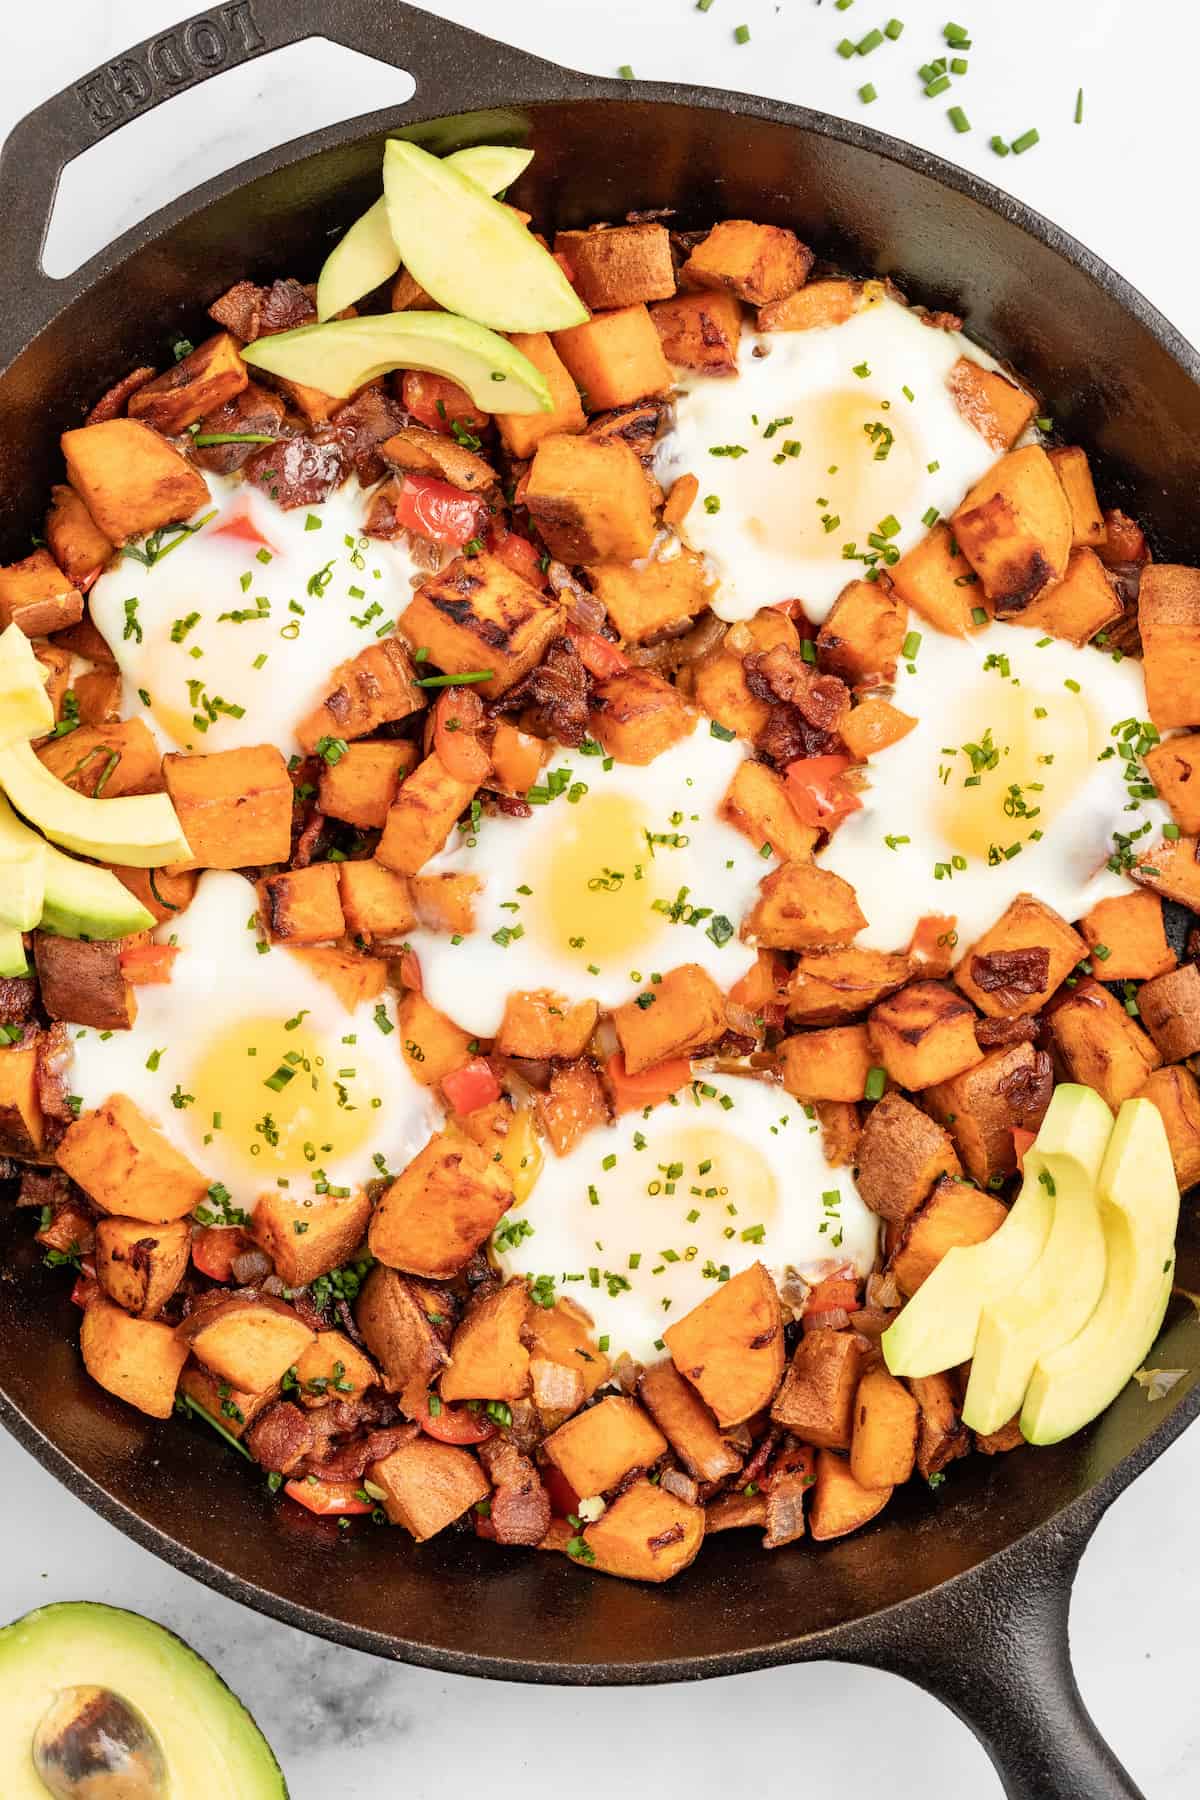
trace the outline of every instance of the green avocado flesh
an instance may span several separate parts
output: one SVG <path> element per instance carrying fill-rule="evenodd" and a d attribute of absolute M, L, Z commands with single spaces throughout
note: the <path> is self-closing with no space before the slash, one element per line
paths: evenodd
<path fill-rule="evenodd" d="M 74 852 L 129 866 L 150 867 L 189 859 L 190 851 L 171 802 L 165 793 L 98 799 L 75 792 L 42 765 L 28 742 L 0 749 L 0 784 L 17 810 L 53 841 Z"/>
<path fill-rule="evenodd" d="M 504 338 L 482 326 L 449 313 L 404 311 L 311 325 L 261 338 L 246 348 L 242 358 L 251 365 L 336 396 L 347 397 L 368 382 L 395 368 L 420 370 L 448 377 L 466 389 L 475 405 L 485 412 L 535 413 L 552 409 L 547 381 L 527 358 Z"/>
<path fill-rule="evenodd" d="M 33 924 L 60 936 L 114 939 L 154 927 L 154 917 L 110 870 L 72 858 L 40 838 L 16 815 L 0 793 L 0 888 L 6 885 L 9 870 L 16 867 L 22 855 L 40 867 L 42 897 Z"/>
<path fill-rule="evenodd" d="M 979 1245 L 952 1247 L 922 1284 L 881 1339 L 887 1367 L 896 1376 L 922 1377 L 953 1367 L 973 1357 L 983 1307 L 1015 1291 L 1036 1264 L 1046 1244 L 1055 1212 L 1049 1185 L 1039 1179 L 1046 1170 L 1045 1154 L 1067 1144 L 1076 1125 L 1077 1095 L 1086 1094 L 1100 1105 L 1105 1118 L 1101 1122 L 1086 1100 L 1082 1117 L 1093 1119 L 1107 1132 L 1112 1118 L 1092 1091 L 1064 1083 L 1056 1091 L 1034 1145 L 1025 1154 L 1023 1187 L 999 1230 Z"/>
<path fill-rule="evenodd" d="M 384 150 L 384 188 L 392 236 L 407 271 L 442 307 L 503 332 L 552 332 L 585 322 L 589 314 L 551 254 L 537 242 L 515 212 L 489 197 L 463 171 L 408 142 L 391 141 Z"/>
<path fill-rule="evenodd" d="M 0 747 L 27 740 L 51 731 L 54 725 L 54 711 L 46 691 L 47 671 L 34 655 L 30 641 L 17 625 L 11 623 L 0 635 Z"/>
<path fill-rule="evenodd" d="M 78 1795 L 80 1800 L 277 1800 L 287 1800 L 286 1783 L 269 1746 L 247 1711 L 207 1663 L 171 1632 L 133 1613 L 82 1601 L 42 1607 L 0 1630 L 0 1791 L 6 1800 L 47 1800 L 47 1794 Z M 102 1711 L 90 1737 L 101 1763 L 76 1784 L 46 1785 L 34 1764 L 35 1738 L 42 1756 L 58 1754 L 64 1778 L 69 1776 L 72 1755 L 88 1748 L 87 1718 L 71 1729 L 72 1700 L 60 1698 L 67 1689 L 103 1689 L 118 1699 L 106 1722 Z M 103 1749 L 104 1723 L 130 1714 L 139 1726 L 149 1727 L 138 1769 L 153 1768 L 154 1778 L 133 1781 L 127 1754 L 118 1747 Z M 53 1707 L 53 1731 L 39 1730 Z M 110 1779 L 104 1763 L 116 1764 Z M 119 1741 L 110 1730 L 110 1746 Z"/>
<path fill-rule="evenodd" d="M 21 932 L 14 928 L 0 925 L 0 978 L 20 977 L 29 973 L 28 961 L 26 956 Z M 0 881 L 4 880 L 4 872 L 0 869 Z"/>
<path fill-rule="evenodd" d="M 386 198 L 382 198 L 350 227 L 324 262 L 317 284 L 317 316 L 323 323 L 374 290 L 397 273 L 401 260 L 389 225 Z M 453 153 L 445 159 L 489 195 L 494 195 L 514 182 L 532 160 L 533 152 L 500 146 L 475 146 Z"/>
<path fill-rule="evenodd" d="M 1168 1139 L 1159 1112 L 1151 1101 L 1134 1099 L 1122 1105 L 1100 1171 L 1096 1190 L 1107 1255 L 1105 1283 L 1097 1306 L 1079 1332 L 1069 1342 L 1040 1356 L 1026 1393 L 1020 1421 L 1023 1434 L 1033 1444 L 1052 1444 L 1082 1428 L 1109 1405 L 1145 1358 L 1158 1333 L 1172 1288 L 1179 1195 Z"/>
<path fill-rule="evenodd" d="M 1036 1143 L 1039 1183 L 1050 1190 L 1054 1213 L 1042 1253 L 1016 1289 L 995 1297 L 982 1309 L 962 1415 L 964 1422 L 981 1435 L 995 1432 L 1019 1411 L 1037 1361 L 1075 1336 L 1094 1311 L 1104 1286 L 1106 1267 L 1105 1240 L 1095 1188 L 1113 1127 L 1111 1113 L 1094 1089 L 1067 1084 L 1057 1088 Z"/>

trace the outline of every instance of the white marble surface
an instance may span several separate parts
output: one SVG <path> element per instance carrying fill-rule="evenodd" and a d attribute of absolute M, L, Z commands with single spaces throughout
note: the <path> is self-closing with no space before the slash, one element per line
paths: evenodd
<path fill-rule="evenodd" d="M 747 1743 L 760 1767 L 795 1770 L 787 1784 L 814 1796 L 875 1789 L 920 1800 L 990 1800 L 1002 1790 L 969 1732 L 924 1695 L 891 1677 L 829 1665 L 765 1673 L 670 1691 L 550 1691 L 472 1682 L 387 1665 L 305 1638 L 217 1598 L 133 1546 L 61 1490 L 14 1443 L 0 1442 L 0 1618 L 52 1599 L 88 1597 L 135 1607 L 175 1627 L 211 1658 L 250 1704 L 280 1753 L 296 1800 L 340 1794 L 347 1800 L 422 1800 L 445 1791 L 445 1756 L 466 1738 L 486 1752 L 489 1795 L 608 1800 L 625 1771 L 636 1770 L 638 1792 L 716 1797 L 743 1785 Z M 904 40 L 847 65 L 831 46 L 886 20 L 888 6 L 836 11 L 831 0 L 719 0 L 703 15 L 687 0 L 441 0 L 430 9 L 558 59 L 607 74 L 629 61 L 640 75 L 745 88 L 859 116 L 856 87 L 870 79 L 881 96 L 865 113 L 871 123 L 968 163 L 1064 224 L 1140 286 L 1194 341 L 1200 341 L 1200 294 L 1188 199 L 1194 156 L 1194 72 L 1200 59 L 1200 8 L 1122 0 L 993 1 L 903 0 Z M 1183 1800 L 1198 1790 L 1200 1749 L 1193 1683 L 1200 1653 L 1192 1494 L 1200 1478 L 1200 1429 L 1179 1443 L 1111 1511 L 1083 1563 L 1071 1621 L 1080 1688 L 1103 1730 L 1153 1800 Z M 96 173 L 85 173 L 55 238 L 56 264 L 65 268 L 146 210 L 254 151 L 325 121 L 404 98 L 405 85 L 312 45 L 230 76 L 112 140 Z M 54 0 L 51 6 L 5 9 L 5 54 L 0 65 L 0 131 L 54 89 L 181 16 L 187 0 Z M 948 100 L 925 100 L 912 71 L 940 50 L 940 29 L 949 13 L 975 28 L 970 75 Z M 1044 140 L 1031 154 L 998 162 L 986 145 L 992 130 L 1011 137 L 1036 124 Z M 944 114 L 950 99 L 963 104 L 976 129 L 956 137 Z M 1085 87 L 1085 125 L 1071 123 L 1077 86 Z M 733 28 L 747 23 L 749 44 L 735 46 Z"/>

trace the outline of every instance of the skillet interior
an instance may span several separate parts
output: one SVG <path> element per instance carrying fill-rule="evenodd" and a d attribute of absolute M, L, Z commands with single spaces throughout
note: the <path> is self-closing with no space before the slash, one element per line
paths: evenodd
<path fill-rule="evenodd" d="M 1117 1491 L 1200 1405 L 1194 1326 L 1182 1320 L 1152 1360 L 1193 1371 L 1156 1407 L 1133 1389 L 1089 1432 L 1055 1449 L 957 1465 L 937 1497 L 906 1491 L 868 1531 L 822 1549 L 765 1557 L 748 1534 L 728 1534 L 663 1591 L 585 1577 L 555 1556 L 520 1557 L 453 1535 L 416 1548 L 401 1533 L 337 1530 L 268 1500 L 261 1478 L 197 1427 L 153 1424 L 104 1394 L 84 1377 L 76 1352 L 77 1320 L 60 1280 L 40 1269 L 28 1244 L 28 1224 L 6 1220 L 0 1232 L 0 1413 L 19 1437 L 87 1500 L 169 1560 L 243 1600 L 368 1649 L 461 1670 L 530 1679 L 651 1680 L 721 1672 L 838 1648 L 836 1628 L 939 1586 L 1090 1494 Z M 918 153 L 897 162 L 858 130 L 755 101 L 749 115 L 721 110 L 719 96 L 688 95 L 692 103 L 602 98 L 459 116 L 410 130 L 437 151 L 499 138 L 531 143 L 537 159 L 514 195 L 545 224 L 573 225 L 638 207 L 676 205 L 682 225 L 739 215 L 792 224 L 825 255 L 855 269 L 896 275 L 911 296 L 966 313 L 971 333 L 1037 385 L 1066 436 L 1092 451 L 1102 494 L 1152 523 L 1158 554 L 1200 561 L 1200 520 L 1194 505 L 1200 438 L 1197 358 L 1143 302 L 1036 219 L 1033 230 L 988 208 L 965 177 Z M 162 361 L 170 337 L 204 328 L 198 304 L 242 276 L 315 275 L 323 242 L 376 196 L 384 119 L 356 142 L 352 125 L 324 134 L 321 153 L 260 159 L 247 186 L 222 177 L 204 206 L 170 208 L 171 222 L 126 261 L 120 244 L 91 266 L 95 284 L 68 304 L 0 380 L 0 476 L 8 502 L 3 555 L 24 555 L 58 469 L 57 436 L 105 386 L 137 361 Z M 1180 1281 L 1200 1289 L 1200 1238 L 1192 1221 L 1180 1249 Z"/>

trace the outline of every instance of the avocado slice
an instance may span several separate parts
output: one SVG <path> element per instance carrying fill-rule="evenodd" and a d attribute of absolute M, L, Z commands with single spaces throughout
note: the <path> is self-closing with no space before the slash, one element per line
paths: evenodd
<path fill-rule="evenodd" d="M 395 275 L 402 262 L 389 226 L 386 199 L 382 197 L 350 227 L 326 259 L 318 278 L 316 302 L 319 321 L 327 321 Z M 531 161 L 534 152 L 501 146 L 472 146 L 444 158 L 488 194 L 493 196 L 514 182 Z"/>
<path fill-rule="evenodd" d="M 0 926 L 0 978 L 11 978 L 25 976 L 30 972 L 22 935 L 20 931 L 12 927 Z M 0 880 L 4 873 L 0 870 Z"/>
<path fill-rule="evenodd" d="M 44 1606 L 0 1630 L 0 1790 L 7 1800 L 146 1800 L 288 1800 L 286 1783 L 269 1745 L 245 1708 L 208 1664 L 170 1631 L 136 1614 L 96 1603 L 76 1602 Z"/>
<path fill-rule="evenodd" d="M 151 867 L 190 859 L 190 850 L 169 797 L 164 793 L 97 799 L 73 791 L 41 763 L 28 742 L 0 749 L 0 786 L 20 813 L 55 842 L 82 855 L 131 866 Z"/>
<path fill-rule="evenodd" d="M 46 690 L 48 672 L 34 654 L 30 640 L 16 624 L 10 624 L 0 635 L 0 747 L 42 735 L 54 728 L 54 711 Z"/>
<path fill-rule="evenodd" d="M 1016 1289 L 993 1298 L 982 1310 L 962 1412 L 963 1421 L 981 1435 L 996 1431 L 1019 1411 L 1038 1359 L 1068 1342 L 1086 1323 L 1100 1299 L 1106 1272 L 1106 1247 L 1095 1186 L 1113 1127 L 1109 1109 L 1095 1090 L 1072 1084 L 1057 1088 L 1052 1105 L 1060 1103 L 1053 1131 L 1043 1143 L 1049 1112 L 1039 1135 L 1039 1183 L 1048 1190 L 1053 1203 L 1052 1223 L 1040 1256 Z"/>
<path fill-rule="evenodd" d="M 462 170 L 409 142 L 390 141 L 384 152 L 384 188 L 391 233 L 404 265 L 415 280 L 443 307 L 503 332 L 552 332 L 585 322 L 590 315 L 552 255 L 537 242 L 515 212 L 485 194 Z"/>
<path fill-rule="evenodd" d="M 243 351 L 243 361 L 272 373 L 344 398 L 391 369 L 416 369 L 444 376 L 464 387 L 480 411 L 526 413 L 552 410 L 547 381 L 524 354 L 497 333 L 449 313 L 402 311 L 306 326 L 259 339 Z"/>
<path fill-rule="evenodd" d="M 43 841 L 18 819 L 0 795 L 0 926 L 22 931 L 35 928 L 42 917 L 45 883 Z"/>
<path fill-rule="evenodd" d="M 154 917 L 109 869 L 71 857 L 42 839 L 14 813 L 0 792 L 0 886 L 7 887 L 9 871 L 25 859 L 39 863 L 42 895 L 33 924 L 60 936 L 112 940 L 154 927 Z"/>
<path fill-rule="evenodd" d="M 1052 1444 L 1082 1428 L 1110 1404 L 1148 1354 L 1161 1324 L 1172 1287 L 1179 1195 L 1169 1143 L 1159 1111 L 1150 1100 L 1134 1099 L 1122 1104 L 1099 1174 L 1097 1191 L 1107 1254 L 1106 1278 L 1099 1302 L 1080 1332 L 1059 1348 L 1040 1357 L 1027 1390 L 1021 1416 L 1022 1434 L 1033 1444 Z"/>

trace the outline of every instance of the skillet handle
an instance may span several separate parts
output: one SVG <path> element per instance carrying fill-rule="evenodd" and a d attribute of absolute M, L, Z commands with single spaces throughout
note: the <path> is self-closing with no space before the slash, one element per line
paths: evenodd
<path fill-rule="evenodd" d="M 1091 1517 L 1084 1526 L 1037 1533 L 904 1610 L 904 1625 L 890 1628 L 879 1620 L 849 1658 L 905 1676 L 950 1707 L 974 1731 L 993 1762 L 1009 1800 L 1146 1800 L 1143 1794 L 1098 1731 L 1080 1696 L 1070 1659 L 1068 1620 L 1072 1583 L 1096 1519 Z"/>
<path fill-rule="evenodd" d="M 41 267 L 41 255 L 59 181 L 66 166 L 87 149 L 164 101 L 233 67 L 317 35 L 412 73 L 417 91 L 398 113 L 418 103 L 421 116 L 434 117 L 477 108 L 485 94 L 501 92 L 516 103 L 562 94 L 563 73 L 555 65 L 396 0 L 221 0 L 209 9 L 111 59 L 35 108 L 14 127 L 0 152 L 0 217 L 4 218 L 9 265 L 21 272 L 21 309 L 29 320 L 50 315 L 76 278 L 55 282 Z"/>

